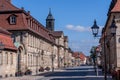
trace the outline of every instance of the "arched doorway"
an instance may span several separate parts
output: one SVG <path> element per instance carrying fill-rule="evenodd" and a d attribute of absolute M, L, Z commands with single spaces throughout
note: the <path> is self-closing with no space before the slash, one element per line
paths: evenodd
<path fill-rule="evenodd" d="M 17 59 L 18 63 L 18 71 L 20 71 L 24 72 L 26 68 L 25 61 L 25 49 L 23 45 L 20 45 L 18 48 L 18 61 Z"/>

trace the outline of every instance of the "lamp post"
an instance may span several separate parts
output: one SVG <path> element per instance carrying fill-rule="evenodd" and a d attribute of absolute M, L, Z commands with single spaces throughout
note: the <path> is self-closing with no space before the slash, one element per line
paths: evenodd
<path fill-rule="evenodd" d="M 105 30 L 103 34 L 104 40 L 104 80 L 107 80 L 107 70 L 106 57 L 106 48 L 105 50 L 106 47 L 105 40 L 106 42 L 105 37 L 108 35 L 105 34 Z M 98 27 L 95 19 L 94 23 L 95 24 L 91 27 L 93 35 L 94 35 L 94 37 L 101 37 L 99 36 L 98 36 L 99 26 Z M 116 34 L 116 30 L 117 26 L 115 24 L 115 20 L 114 17 L 112 23 L 110 27 L 110 31 L 112 35 Z"/>
<path fill-rule="evenodd" d="M 78 66 L 80 66 L 80 53 L 78 53 L 79 58 L 77 59 L 79 59 Z"/>
<path fill-rule="evenodd" d="M 99 51 L 99 47 L 96 47 L 96 51 L 95 49 L 96 53 L 96 65 L 97 71 L 96 69 L 97 73 L 97 77 L 99 73 L 98 72 L 98 57 Z"/>
<path fill-rule="evenodd" d="M 52 53 L 50 56 L 52 61 L 52 72 L 54 72 L 54 60 L 56 56 Z"/>
<path fill-rule="evenodd" d="M 94 20 L 94 25 L 91 27 L 93 35 L 95 36 L 93 37 L 98 37 L 99 27 L 96 22 L 96 20 Z M 95 69 L 97 77 L 98 75 L 98 70 L 97 67 L 98 69 L 96 62 L 96 61 L 95 62 Z M 95 53 L 96 55 L 96 49 L 94 49 Z M 96 58 L 95 60 L 98 60 Z M 97 56 L 95 57 L 97 58 Z M 105 62 L 106 62 L 106 61 L 105 60 Z"/>

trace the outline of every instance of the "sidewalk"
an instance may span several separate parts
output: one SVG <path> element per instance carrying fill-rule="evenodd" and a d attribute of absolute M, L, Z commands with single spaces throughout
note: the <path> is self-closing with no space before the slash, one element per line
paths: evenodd
<path fill-rule="evenodd" d="M 90 80 L 104 80 L 104 74 L 101 69 L 98 69 L 98 74 L 97 76 L 97 72 L 93 71 L 88 72 L 87 76 L 86 77 Z M 107 80 L 112 80 L 112 76 L 111 75 L 107 75 Z"/>
<path fill-rule="evenodd" d="M 52 74 L 52 73 L 60 71 L 64 71 L 61 69 L 55 69 L 54 72 L 50 71 L 39 72 L 38 74 L 34 73 L 31 75 L 26 75 L 18 77 L 10 77 L 4 78 L 0 78 L 0 80 L 37 80 L 44 77 L 46 75 Z"/>

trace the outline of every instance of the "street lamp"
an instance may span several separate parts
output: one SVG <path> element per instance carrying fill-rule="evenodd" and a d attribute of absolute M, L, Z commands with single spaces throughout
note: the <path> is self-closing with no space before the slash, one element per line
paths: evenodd
<path fill-rule="evenodd" d="M 91 27 L 93 35 L 95 36 L 93 37 L 97 37 L 99 29 L 99 25 L 98 27 L 95 19 L 94 21 L 94 25 Z"/>
<path fill-rule="evenodd" d="M 91 28 L 92 29 L 92 33 L 93 33 L 94 37 L 100 37 L 98 36 L 98 32 L 99 32 L 99 26 L 97 25 L 96 20 L 94 20 L 94 25 Z M 98 77 L 98 69 L 97 68 L 98 68 L 95 60 L 95 70 Z M 96 50 L 94 48 L 95 54 L 96 54 Z M 97 56 L 96 56 L 97 59 Z M 96 60 L 96 59 L 95 59 Z"/>
<path fill-rule="evenodd" d="M 50 56 L 52 61 L 52 72 L 54 72 L 54 61 L 55 57 L 57 56 L 52 53 Z"/>
<path fill-rule="evenodd" d="M 106 46 L 105 42 L 105 38 L 106 36 L 105 32 L 103 33 L 104 39 L 104 79 L 107 80 L 107 70 L 106 57 L 106 51 L 105 46 L 106 48 L 105 44 Z M 94 22 L 94 25 L 91 27 L 93 35 L 95 36 L 93 37 L 100 37 L 96 35 L 98 35 L 99 28 L 96 23 L 96 19 Z M 112 23 L 110 27 L 110 31 L 112 35 L 115 35 L 116 34 L 116 30 L 117 26 L 115 24 L 115 16 L 112 21 Z"/>

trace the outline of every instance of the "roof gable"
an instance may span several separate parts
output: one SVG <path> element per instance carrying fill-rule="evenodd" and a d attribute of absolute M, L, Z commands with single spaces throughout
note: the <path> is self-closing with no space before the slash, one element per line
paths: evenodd
<path fill-rule="evenodd" d="M 1 24 L 3 28 L 9 30 L 7 31 L 20 30 L 28 30 L 32 31 L 32 32 L 37 34 L 44 38 L 50 42 L 54 42 L 54 40 L 53 36 L 49 35 L 50 32 L 38 21 L 33 17 L 30 15 L 30 12 L 27 13 L 24 9 L 20 9 L 11 4 L 10 1 L 4 0 L 0 0 L 0 12 L 1 14 L 0 18 L 1 22 L 0 20 L 0 26 Z M 10 25 L 9 22 L 8 18 L 12 15 L 13 15 L 17 16 L 16 23 L 15 25 Z"/>
<path fill-rule="evenodd" d="M 14 45 L 10 36 L 6 35 L 0 33 L 0 41 L 6 46 L 3 48 L 8 49 L 17 50 L 17 49 Z"/>
<path fill-rule="evenodd" d="M 0 27 L 0 33 L 8 35 L 11 35 L 11 33 L 4 29 Z"/>
<path fill-rule="evenodd" d="M 11 4 L 12 3 L 8 0 L 0 0 L 0 11 L 4 11 L 15 10 L 20 10 L 20 9 Z"/>
<path fill-rule="evenodd" d="M 117 0 L 116 4 L 115 5 L 111 11 L 112 12 L 120 12 L 120 0 Z"/>
<path fill-rule="evenodd" d="M 10 33 L 6 30 L 0 27 L 0 42 L 3 43 L 5 49 L 17 50 L 18 49 L 14 46 L 11 36 L 10 38 Z"/>
<path fill-rule="evenodd" d="M 80 60 L 85 60 L 86 56 L 81 52 L 74 52 L 73 55 L 73 57 L 78 58 L 82 59 Z"/>

